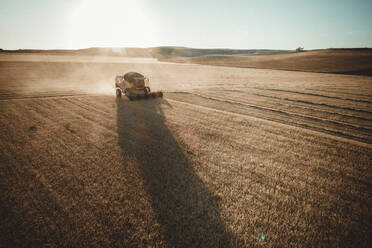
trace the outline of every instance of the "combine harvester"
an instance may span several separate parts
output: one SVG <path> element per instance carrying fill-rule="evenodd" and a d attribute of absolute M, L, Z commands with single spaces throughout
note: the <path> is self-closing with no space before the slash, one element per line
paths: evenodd
<path fill-rule="evenodd" d="M 148 85 L 149 79 L 139 73 L 135 72 L 129 72 L 122 76 L 120 75 L 116 76 L 115 81 L 116 95 L 119 99 L 123 93 L 126 96 L 132 101 L 136 99 L 146 98 L 150 97 L 154 98 L 159 97 L 163 97 L 163 93 L 161 91 L 157 92 L 151 92 L 150 88 Z"/>

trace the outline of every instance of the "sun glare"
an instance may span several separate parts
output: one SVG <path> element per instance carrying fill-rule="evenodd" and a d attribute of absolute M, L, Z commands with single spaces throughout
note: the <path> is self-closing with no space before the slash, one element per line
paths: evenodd
<path fill-rule="evenodd" d="M 81 0 L 72 13 L 71 18 L 69 41 L 71 47 L 79 48 L 96 46 L 115 47 L 133 46 L 138 47 L 146 47 L 156 43 L 156 31 L 149 15 L 140 1 L 132 0 L 108 0 L 104 1 L 94 0 Z"/>

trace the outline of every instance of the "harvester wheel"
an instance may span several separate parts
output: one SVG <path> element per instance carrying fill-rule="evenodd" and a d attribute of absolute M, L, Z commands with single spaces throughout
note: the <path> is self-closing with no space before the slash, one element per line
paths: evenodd
<path fill-rule="evenodd" d="M 161 91 L 159 92 L 152 92 L 150 95 L 154 98 L 160 97 L 161 99 L 163 97 L 163 93 Z"/>
<path fill-rule="evenodd" d="M 122 93 L 120 89 L 116 89 L 116 97 L 120 98 Z"/>

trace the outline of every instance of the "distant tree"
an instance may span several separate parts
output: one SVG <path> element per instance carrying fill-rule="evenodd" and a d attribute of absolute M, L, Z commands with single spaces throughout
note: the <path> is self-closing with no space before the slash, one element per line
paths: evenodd
<path fill-rule="evenodd" d="M 296 50 L 296 52 L 303 52 L 304 50 L 304 48 L 302 47 L 298 47 Z"/>

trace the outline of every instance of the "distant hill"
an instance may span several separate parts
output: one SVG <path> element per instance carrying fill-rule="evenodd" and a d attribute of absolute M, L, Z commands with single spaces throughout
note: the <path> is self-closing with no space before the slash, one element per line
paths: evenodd
<path fill-rule="evenodd" d="M 258 49 L 241 50 L 239 49 L 202 49 L 182 47 L 171 47 L 157 47 L 151 48 L 151 52 L 154 57 L 158 58 L 181 57 L 195 57 L 211 55 L 238 55 L 242 56 L 257 55 L 265 55 L 282 54 L 286 54 L 293 53 L 296 51 L 288 50 L 280 50 Z"/>
<path fill-rule="evenodd" d="M 140 48 L 90 48 L 75 50 L 36 50 L 32 49 L 4 50 L 0 49 L 0 53 L 29 53 L 59 55 L 72 55 L 129 57 L 156 58 L 161 61 L 184 63 L 190 63 L 207 65 L 237 67 L 248 68 L 269 69 L 299 71 L 334 73 L 372 76 L 372 49 L 368 48 L 344 48 L 313 50 L 298 52 L 291 50 L 250 49 L 249 50 L 229 49 L 204 49 L 181 47 L 166 46 L 164 47 Z"/>
<path fill-rule="evenodd" d="M 169 46 L 169 47 L 138 48 L 102 48 L 96 47 L 83 49 L 71 50 L 45 50 L 29 49 L 7 50 L 0 50 L 0 52 L 13 53 L 32 53 L 60 55 L 64 54 L 67 55 L 83 55 L 106 56 L 140 57 L 148 58 L 151 57 L 158 58 L 189 57 L 193 57 L 211 55 L 261 55 L 284 54 L 292 53 L 295 51 L 285 50 L 254 49 L 249 50 L 229 49 L 202 49 L 182 47 L 174 47 Z"/>
<path fill-rule="evenodd" d="M 147 58 L 152 57 L 151 49 L 147 48 L 104 48 L 95 47 L 91 48 L 72 50 L 59 49 L 51 50 L 47 50 L 29 49 L 7 50 L 1 50 L 0 48 L 0 53 L 31 53 L 55 55 L 79 55 L 98 56 L 133 57 L 140 57 Z"/>
<path fill-rule="evenodd" d="M 178 59 L 169 59 L 169 61 L 188 63 L 192 63 L 208 65 L 223 66 L 247 68 L 272 69 L 281 70 L 300 71 L 344 74 L 372 76 L 372 49 L 366 48 L 356 49 L 334 49 L 314 50 L 302 52 L 287 54 L 256 56 L 217 55 L 211 55 Z"/>

